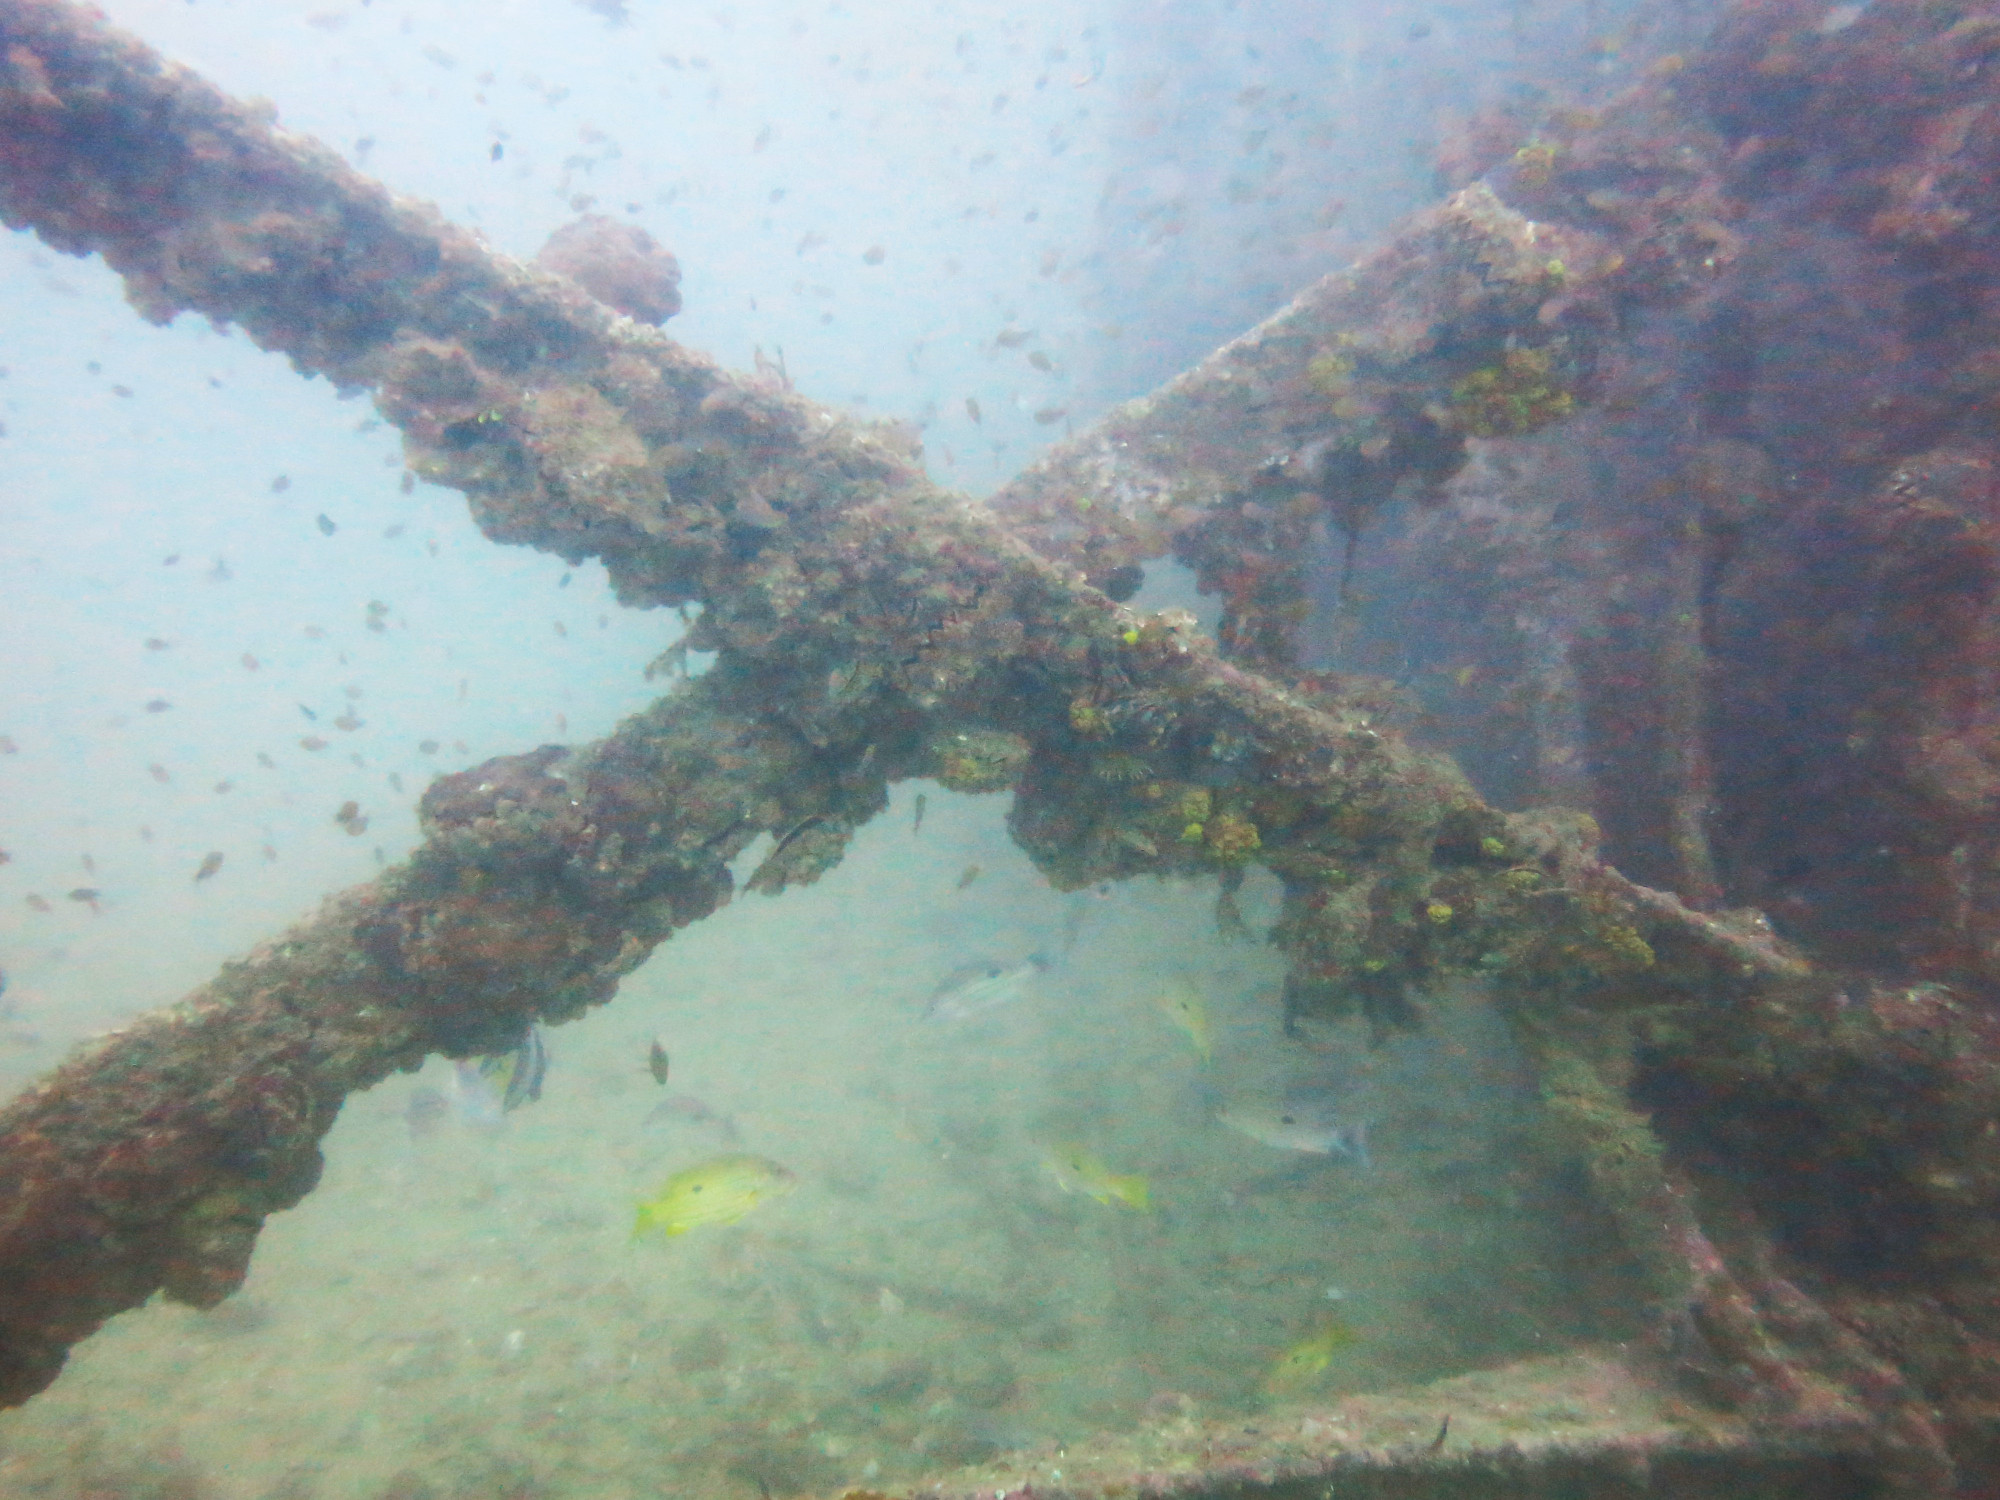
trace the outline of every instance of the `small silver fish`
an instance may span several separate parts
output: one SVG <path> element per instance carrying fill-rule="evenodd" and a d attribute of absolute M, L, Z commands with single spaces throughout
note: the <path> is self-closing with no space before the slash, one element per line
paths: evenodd
<path fill-rule="evenodd" d="M 684 1094 L 671 1094 L 658 1102 L 648 1113 L 642 1123 L 651 1124 L 658 1121 L 679 1119 L 692 1124 L 715 1125 L 726 1142 L 735 1143 L 740 1139 L 740 1130 L 732 1118 L 717 1111 L 695 1096 Z"/>
<path fill-rule="evenodd" d="M 1366 1123 L 1343 1123 L 1337 1116 L 1334 1101 L 1328 1098 L 1291 1096 L 1275 1102 L 1244 1100 L 1225 1105 L 1218 1113 L 1219 1122 L 1273 1149 L 1346 1158 L 1365 1168 L 1371 1166 Z"/>
<path fill-rule="evenodd" d="M 510 1052 L 485 1056 L 477 1060 L 476 1071 L 479 1077 L 489 1082 L 499 1092 L 502 1112 L 510 1112 L 524 1104 L 539 1100 L 548 1069 L 549 1057 L 540 1027 L 530 1024 L 518 1046 Z"/>
<path fill-rule="evenodd" d="M 412 1139 L 427 1139 L 437 1134 L 450 1119 L 451 1105 L 447 1097 L 438 1090 L 427 1085 L 419 1085 L 411 1094 L 404 1113 L 407 1128 Z"/>
<path fill-rule="evenodd" d="M 470 1061 L 459 1061 L 454 1066 L 448 1103 L 451 1110 L 464 1125 L 482 1133 L 496 1132 L 504 1126 L 504 1109 L 500 1093 L 492 1081 L 482 1075 L 478 1063 Z"/>
<path fill-rule="evenodd" d="M 1039 953 L 1012 967 L 984 961 L 959 967 L 941 981 L 925 1002 L 924 1017 L 927 1021 L 947 1023 L 958 1022 L 1011 1004 L 1031 994 L 1035 979 L 1050 966 Z"/>

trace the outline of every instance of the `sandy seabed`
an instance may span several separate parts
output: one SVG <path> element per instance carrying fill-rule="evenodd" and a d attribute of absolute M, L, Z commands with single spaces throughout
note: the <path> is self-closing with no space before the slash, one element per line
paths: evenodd
<path fill-rule="evenodd" d="M 1364 1029 L 1281 1035 L 1276 954 L 1216 931 L 1213 884 L 1142 881 L 1100 892 L 1052 893 L 1005 837 L 1003 801 L 929 792 L 920 834 L 908 786 L 825 881 L 773 901 L 751 895 L 665 945 L 605 1009 L 550 1032 L 545 1094 L 491 1130 L 457 1113 L 420 1135 L 406 1114 L 417 1089 L 452 1090 L 445 1061 L 351 1099 L 328 1141 L 322 1187 L 268 1225 L 242 1293 L 208 1313 L 154 1303 L 82 1344 L 54 1388 L 0 1422 L 0 1494 L 77 1500 L 548 1500 L 785 1494 L 905 1484 L 942 1470 L 1048 1451 L 1096 1434 L 1434 1378 L 1604 1335 L 1617 1297 L 1578 1273 L 1602 1236 L 1543 1149 L 1527 1081 L 1476 991 L 1440 998 L 1426 1032 L 1371 1048 Z M 797 1189 L 730 1226 L 633 1240 L 633 1206 L 675 1170 L 738 1149 L 772 1158 L 797 1176 Z M 1304 1087 L 1333 1091 L 1372 1138 L 1369 1167 L 1265 1147 L 1216 1123 L 1225 1100 Z M 924 1000 L 943 974 L 974 959 L 1016 964 L 1036 952 L 1053 961 L 1021 1001 L 952 1025 L 924 1019 Z M 1151 1210 L 1142 1214 L 1062 1191 L 1041 1158 L 1056 1141 L 1081 1141 L 1111 1169 L 1148 1178 Z M 1304 1388 L 1274 1395 L 1266 1383 L 1279 1356 L 1334 1318 L 1356 1335 Z M 1205 1060 L 1157 1002 L 1180 979 L 1205 997 L 1214 1055 Z M 1244 903 L 1254 931 L 1275 915 L 1274 893 L 1251 884 Z M 673 1058 L 664 1090 L 645 1066 L 655 1035 Z M 660 1105 L 672 1095 L 696 1098 L 715 1118 Z"/>

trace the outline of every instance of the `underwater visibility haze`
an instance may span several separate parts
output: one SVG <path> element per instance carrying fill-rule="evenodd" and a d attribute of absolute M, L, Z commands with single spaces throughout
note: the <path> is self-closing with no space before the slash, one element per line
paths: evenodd
<path fill-rule="evenodd" d="M 0 2 L 0 1191 L 0 1496 L 86 1500 L 560 1500 L 817 1495 L 1973 1495 L 2000 1481 L 2000 1026 L 2000 470 L 2000 13 L 1971 4 L 908 0 L 682 5 L 669 0 L 121 0 Z"/>

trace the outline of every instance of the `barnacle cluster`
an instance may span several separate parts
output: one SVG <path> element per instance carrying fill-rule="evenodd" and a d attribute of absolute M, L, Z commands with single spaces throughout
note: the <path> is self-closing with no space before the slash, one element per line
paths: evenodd
<path fill-rule="evenodd" d="M 1449 406 L 1460 429 L 1475 437 L 1519 436 L 1568 417 L 1575 406 L 1574 395 L 1561 385 L 1553 352 L 1547 348 L 1515 348 L 1505 351 L 1499 363 L 1476 370 L 1454 385 Z"/>
<path fill-rule="evenodd" d="M 1535 189 L 1549 186 L 1555 166 L 1561 155 L 1561 148 L 1552 142 L 1536 140 L 1521 146 L 1513 155 L 1516 182 L 1524 188 Z"/>
<path fill-rule="evenodd" d="M 1126 752 L 1110 751 L 1099 756 L 1093 764 L 1094 774 L 1101 780 L 1117 785 L 1133 785 L 1147 781 L 1152 776 L 1152 769 L 1146 761 L 1135 755 Z"/>
<path fill-rule="evenodd" d="M 1088 698 L 1080 696 L 1072 700 L 1068 712 L 1069 723 L 1074 732 L 1085 739 L 1103 739 L 1111 733 L 1111 720 L 1101 705 Z"/>
<path fill-rule="evenodd" d="M 1331 399 L 1337 398 L 1346 392 L 1356 368 L 1356 361 L 1348 354 L 1335 347 L 1319 355 L 1307 363 L 1307 378 L 1310 385 L 1321 394 Z"/>
<path fill-rule="evenodd" d="M 1261 847 L 1261 837 L 1255 823 L 1233 813 L 1223 812 L 1212 818 L 1206 826 L 1206 845 L 1211 855 L 1218 860 L 1232 864 L 1246 861 Z"/>
<path fill-rule="evenodd" d="M 1016 734 L 987 730 L 972 730 L 950 734 L 936 747 L 936 780 L 951 790 L 975 794 L 1004 790 L 1017 782 L 1031 754 L 1026 740 Z"/>

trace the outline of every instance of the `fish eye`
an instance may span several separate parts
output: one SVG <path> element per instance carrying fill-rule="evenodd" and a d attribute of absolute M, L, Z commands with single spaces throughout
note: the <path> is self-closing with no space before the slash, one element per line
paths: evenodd
<path fill-rule="evenodd" d="M 1288 1125 L 1296 1123 L 1295 1115 L 1285 1114 L 1280 1116 L 1281 1123 Z"/>

